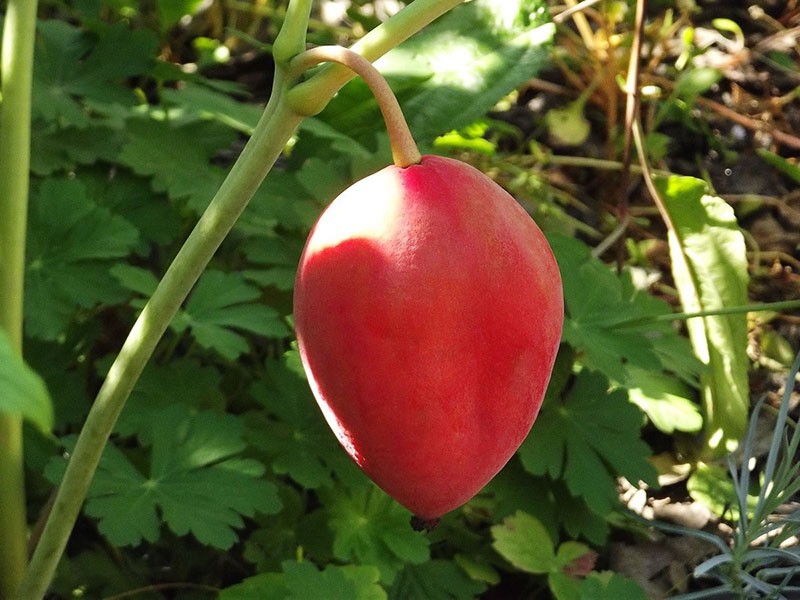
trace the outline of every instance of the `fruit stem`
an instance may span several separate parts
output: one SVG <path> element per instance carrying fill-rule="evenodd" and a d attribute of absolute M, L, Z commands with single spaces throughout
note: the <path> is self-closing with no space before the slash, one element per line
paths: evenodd
<path fill-rule="evenodd" d="M 421 155 L 411 133 L 396 97 L 385 79 L 369 60 L 352 50 L 338 46 L 320 46 L 301 53 L 293 58 L 289 65 L 288 79 L 298 78 L 310 68 L 325 62 L 332 62 L 344 65 L 360 76 L 370 89 L 377 101 L 388 130 L 394 165 L 403 168 L 420 163 Z M 293 102 L 291 90 L 288 99 L 294 109 L 303 112 L 301 103 Z"/>

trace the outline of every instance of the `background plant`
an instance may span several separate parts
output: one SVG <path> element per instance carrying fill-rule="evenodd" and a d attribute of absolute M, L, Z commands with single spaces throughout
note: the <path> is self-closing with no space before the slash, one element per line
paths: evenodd
<path fill-rule="evenodd" d="M 498 119 L 536 74 L 554 64 L 564 69 L 563 48 L 586 51 L 597 61 L 599 44 L 550 44 L 554 31 L 543 2 L 517 1 L 508 3 L 472 2 L 458 8 L 385 56 L 379 65 L 397 94 L 422 151 L 455 153 L 486 170 L 514 192 L 547 230 L 563 272 L 568 315 L 562 351 L 545 405 L 530 440 L 485 492 L 426 537 L 408 529 L 408 515 L 372 485 L 345 459 L 323 422 L 307 389 L 291 335 L 291 287 L 302 242 L 322 207 L 352 181 L 390 162 L 388 143 L 377 107 L 361 81 L 349 82 L 321 114 L 305 119 L 168 328 L 120 416 L 51 592 L 56 597 L 104 597 L 139 590 L 144 597 L 321 597 L 321 589 L 335 597 L 468 598 L 513 591 L 599 599 L 637 593 L 633 584 L 608 570 L 602 552 L 624 518 L 618 496 L 619 478 L 653 488 L 659 483 L 651 455 L 703 430 L 703 411 L 698 400 L 705 370 L 673 320 L 676 297 L 650 285 L 643 241 L 630 235 L 621 270 L 600 261 L 598 246 L 623 219 L 587 217 L 593 210 L 547 180 L 548 168 L 567 162 L 538 141 L 517 152 L 522 129 Z M 3 411 L 24 415 L 33 426 L 25 429 L 29 526 L 35 535 L 92 401 L 132 323 L 258 123 L 274 72 L 268 56 L 287 11 L 285 5 L 232 4 L 199 13 L 197 3 L 155 2 L 149 11 L 135 2 L 41 4 L 33 73 L 31 188 L 25 264 L 25 360 L 2 360 Z M 596 85 L 581 114 L 595 127 L 597 98 L 608 93 L 606 160 L 620 168 L 619 108 L 626 98 L 616 82 L 628 59 L 622 37 L 597 80 L 582 78 L 580 90 Z M 706 89 L 700 76 L 653 103 L 659 117 L 646 132 L 649 159 L 661 168 L 658 128 L 674 119 L 688 129 L 701 126 L 686 107 Z M 350 5 L 351 27 L 327 25 L 316 11 L 310 23 L 309 41 L 351 43 L 381 22 L 367 2 Z M 662 179 L 659 185 L 676 218 L 703 224 L 679 206 L 706 197 L 713 208 L 720 197 L 696 179 Z M 632 35 L 633 13 L 618 3 L 605 3 L 592 36 Z M 251 88 L 218 77 L 250 51 L 258 57 Z M 721 310 L 744 302 L 738 291 L 715 305 L 685 306 L 685 310 Z M 669 40 L 678 30 L 664 15 L 657 39 Z M 696 259 L 713 273 L 726 273 L 717 256 Z M 54 420 L 50 423 L 46 396 L 34 370 L 51 391 Z M 720 235 L 740 235 L 730 218 Z M 11 342 L 0 347 L 4 357 L 16 354 Z M 530 557 L 532 540 L 542 554 Z"/>

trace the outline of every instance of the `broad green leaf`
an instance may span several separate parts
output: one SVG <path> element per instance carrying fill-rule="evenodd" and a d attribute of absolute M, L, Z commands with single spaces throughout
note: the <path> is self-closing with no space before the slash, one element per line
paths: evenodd
<path fill-rule="evenodd" d="M 656 180 L 657 185 L 670 219 L 669 243 L 673 274 L 685 312 L 710 311 L 748 304 L 748 275 L 745 243 L 732 209 L 721 198 L 709 195 L 704 181 L 688 177 L 673 176 Z M 688 319 L 687 326 L 695 354 L 707 367 L 701 378 L 705 426 L 705 450 L 716 456 L 735 449 L 746 429 L 749 405 L 747 342 L 747 323 L 745 313 Z"/>
<path fill-rule="evenodd" d="M 172 324 L 174 331 L 181 332 L 188 328 L 192 335 L 201 346 L 218 351 L 225 358 L 232 360 L 250 349 L 246 339 L 232 329 L 241 330 L 267 337 L 280 338 L 289 335 L 289 330 L 275 309 L 265 305 L 254 303 L 260 296 L 260 291 L 245 282 L 240 274 L 217 271 L 206 271 L 200 278 L 191 295 L 184 310 L 180 312 Z"/>
<path fill-rule="evenodd" d="M 153 444 L 152 435 L 154 423 L 161 418 L 162 411 L 174 404 L 180 404 L 193 410 L 224 409 L 224 397 L 220 389 L 222 375 L 214 368 L 189 359 L 172 360 L 166 365 L 149 363 L 136 384 L 115 426 L 115 431 L 124 436 L 137 435 L 142 443 L 149 445 Z"/>
<path fill-rule="evenodd" d="M 334 490 L 324 489 L 320 491 L 328 518 L 328 522 L 334 534 L 333 552 L 335 557 L 341 560 L 373 565 L 379 567 L 382 583 L 391 584 L 398 572 L 407 564 L 421 564 L 429 559 L 428 537 L 412 529 L 409 524 L 410 514 L 381 490 L 368 482 L 364 482 L 359 486 L 348 488 L 340 487 Z"/>
<path fill-rule="evenodd" d="M 265 454 L 274 472 L 281 475 L 287 475 L 305 488 L 312 489 L 332 485 L 332 472 L 344 461 L 349 461 L 325 422 L 308 387 L 308 383 L 302 375 L 291 370 L 286 361 L 300 361 L 296 351 L 291 351 L 283 362 L 267 361 L 264 380 L 255 383 L 251 388 L 251 394 L 266 410 L 247 414 L 247 437 L 252 446 Z"/>
<path fill-rule="evenodd" d="M 197 83 L 185 82 L 177 89 L 165 89 L 161 95 L 163 100 L 179 107 L 183 111 L 194 113 L 203 119 L 212 119 L 246 135 L 251 135 L 263 111 L 262 107 L 252 104 L 239 101 L 227 94 L 222 93 Z"/>
<path fill-rule="evenodd" d="M 628 271 L 618 276 L 599 260 L 592 257 L 588 246 L 577 240 L 554 234 L 549 239 L 562 274 L 566 310 L 563 337 L 577 352 L 581 363 L 625 387 L 638 387 L 638 382 L 632 378 L 635 373 L 667 370 L 673 372 L 686 381 L 695 381 L 700 364 L 692 358 L 691 346 L 685 338 L 681 338 L 670 323 L 654 319 L 673 312 L 666 303 L 635 287 Z"/>
<path fill-rule="evenodd" d="M 13 346 L 5 331 L 0 327 L 0 412 L 20 416 L 32 423 L 43 432 L 47 433 L 52 429 L 54 420 L 53 409 L 47 388 L 39 375 L 28 366 Z"/>
<path fill-rule="evenodd" d="M 536 574 L 550 573 L 558 564 L 554 545 L 545 528 L 537 519 L 522 511 L 517 513 L 503 520 L 501 524 L 492 527 L 493 547 L 507 560 L 517 568 L 523 571 Z"/>
<path fill-rule="evenodd" d="M 101 160 L 114 161 L 124 140 L 122 132 L 104 125 L 80 128 L 76 127 L 57 128 L 51 124 L 44 126 L 35 124 L 32 129 L 31 150 L 31 172 L 43 176 L 59 171 L 71 171 L 78 165 L 89 165 Z"/>
<path fill-rule="evenodd" d="M 245 278 L 263 287 L 271 286 L 283 291 L 289 291 L 293 289 L 296 271 L 303 245 L 303 241 L 298 238 L 288 238 L 284 236 L 259 236 L 250 239 L 243 245 L 242 250 L 254 267 L 241 271 Z"/>
<path fill-rule="evenodd" d="M 457 7 L 422 31 L 387 54 L 377 64 L 396 92 L 415 138 L 424 143 L 431 143 L 437 136 L 467 125 L 482 117 L 501 99 L 531 77 L 547 64 L 548 54 L 554 31 L 547 15 L 545 3 L 538 0 L 477 0 Z M 382 122 L 375 104 L 362 81 L 357 79 L 350 83 L 320 116 L 328 123 L 362 143 L 370 144 L 376 123 Z"/>
<path fill-rule="evenodd" d="M 583 498 L 592 510 L 601 515 L 608 514 L 617 501 L 616 477 L 621 475 L 632 481 L 643 480 L 656 486 L 656 472 L 648 460 L 651 451 L 639 435 L 643 420 L 640 410 L 629 402 L 624 390 L 609 391 L 607 380 L 602 376 L 583 370 L 576 378 L 575 382 L 564 402 L 554 399 L 545 403 L 537 420 L 519 452 L 524 466 L 530 473 L 563 479 L 572 494 Z"/>
<path fill-rule="evenodd" d="M 403 569 L 398 575 L 389 591 L 389 600 L 405 600 L 415 598 L 430 600 L 472 600 L 478 597 L 486 589 L 486 585 L 472 579 L 453 562 L 446 560 L 433 560 L 417 565 L 410 565 Z"/>
<path fill-rule="evenodd" d="M 648 600 L 648 596 L 644 592 L 635 582 L 611 571 L 601 572 L 590 572 L 586 578 L 578 579 L 562 573 L 551 574 L 548 578 L 548 585 L 556 600 Z"/>
<path fill-rule="evenodd" d="M 196 121 L 180 124 L 141 118 L 129 120 L 126 126 L 129 137 L 119 156 L 119 161 L 141 176 L 152 176 L 151 185 L 155 191 L 165 193 L 175 200 L 187 200 L 189 208 L 198 213 L 205 209 L 224 179 L 225 171 L 212 163 L 212 158 L 221 150 L 229 147 L 236 137 L 235 132 L 224 125 L 211 121 Z"/>
<path fill-rule="evenodd" d="M 632 375 L 631 379 L 636 382 L 636 387 L 631 386 L 629 390 L 629 398 L 634 403 L 646 414 L 656 428 L 665 433 L 670 434 L 676 430 L 691 433 L 698 432 L 702 427 L 703 421 L 699 405 L 691 399 L 692 395 L 688 386 L 681 381 L 662 372 L 641 370 L 636 367 L 629 367 L 629 371 Z"/>
<path fill-rule="evenodd" d="M 147 477 L 113 443 L 107 446 L 88 494 L 85 512 L 97 520 L 100 532 L 114 545 L 135 545 L 144 540 L 152 542 L 158 539 L 162 521 L 177 535 L 191 534 L 201 543 L 226 550 L 237 541 L 236 530 L 244 525 L 243 517 L 251 517 L 258 511 L 266 514 L 278 512 L 280 505 L 274 485 L 262 478 L 265 470 L 261 463 L 240 456 L 245 447 L 241 422 L 232 415 L 209 411 L 190 414 L 187 408 L 173 405 L 161 411 L 160 418 L 152 423 L 151 437 L 153 442 Z M 46 475 L 54 484 L 63 476 L 64 460 L 56 459 L 47 466 Z M 70 452 L 76 438 L 72 436 L 63 441 Z"/>
<path fill-rule="evenodd" d="M 37 30 L 33 79 L 33 117 L 68 125 L 85 128 L 90 122 L 89 104 L 95 109 L 102 109 L 115 104 L 132 107 L 136 100 L 130 86 L 126 85 L 126 78 L 145 73 L 151 68 L 158 41 L 153 33 L 144 29 L 132 31 L 123 23 L 99 27 L 93 35 L 61 20 L 49 20 L 40 23 Z"/>
<path fill-rule="evenodd" d="M 89 190 L 91 197 L 97 198 L 99 203 L 133 224 L 140 231 L 141 243 L 136 249 L 137 254 L 147 256 L 152 250 L 152 244 L 167 245 L 183 234 L 181 215 L 164 194 L 155 194 L 147 181 L 123 169 L 118 169 L 111 178 L 106 171 L 102 169 L 82 179 Z"/>
<path fill-rule="evenodd" d="M 304 600 L 312 598 L 335 598 L 359 600 L 382 600 L 386 599 L 386 593 L 379 583 L 380 573 L 375 567 L 350 565 L 340 566 L 330 565 L 321 572 L 309 562 L 287 562 L 282 566 L 286 576 L 287 586 L 291 593 L 289 597 L 293 600 Z"/>
<path fill-rule="evenodd" d="M 321 571 L 309 561 L 297 562 L 285 561 L 282 565 L 282 573 L 266 573 L 251 577 L 238 584 L 222 590 L 219 595 L 219 600 L 308 600 L 314 598 L 329 600 L 386 600 L 386 592 L 378 583 L 379 573 L 373 566 L 339 565 L 330 565 Z"/>
<path fill-rule="evenodd" d="M 78 180 L 46 179 L 31 199 L 27 245 L 25 327 L 29 335 L 48 340 L 54 339 L 63 332 L 78 308 L 89 308 L 99 303 L 114 303 L 124 299 L 121 288 L 108 271 L 113 259 L 125 257 L 138 242 L 138 232 L 129 222 L 97 204 L 88 197 L 85 186 Z"/>

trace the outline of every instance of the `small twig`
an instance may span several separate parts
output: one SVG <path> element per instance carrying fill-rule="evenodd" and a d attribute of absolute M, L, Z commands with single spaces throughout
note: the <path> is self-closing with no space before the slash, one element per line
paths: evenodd
<path fill-rule="evenodd" d="M 134 597 L 139 595 L 168 590 L 194 590 L 207 592 L 215 594 L 215 596 L 219 594 L 219 589 L 211 586 L 186 582 L 177 582 L 173 583 L 154 584 L 131 590 L 110 596 L 105 597 L 104 600 L 122 600 Z"/>
<path fill-rule="evenodd" d="M 626 101 L 623 154 L 622 159 L 622 170 L 618 186 L 617 214 L 620 224 L 627 224 L 630 219 L 628 212 L 629 205 L 628 198 L 628 190 L 631 178 L 632 140 L 634 124 L 637 120 L 639 105 L 639 73 L 640 59 L 644 26 L 644 0 L 637 0 L 635 22 L 626 83 Z M 621 270 L 624 260 L 622 253 L 622 246 L 618 246 L 617 257 L 617 265 Z M 625 230 L 618 232 L 618 237 L 622 236 Z"/>
<path fill-rule="evenodd" d="M 566 19 L 575 13 L 580 12 L 598 3 L 603 0 L 583 0 L 583 1 L 575 5 L 568 7 L 556 15 L 552 18 L 553 22 L 557 24 L 563 23 Z"/>
<path fill-rule="evenodd" d="M 588 21 L 581 11 L 591 5 L 593 3 L 582 2 L 576 5 L 575 0 L 566 0 L 569 7 L 566 11 L 571 11 L 575 25 L 586 47 L 591 50 L 594 50 L 595 46 L 594 41 L 594 34 Z"/>

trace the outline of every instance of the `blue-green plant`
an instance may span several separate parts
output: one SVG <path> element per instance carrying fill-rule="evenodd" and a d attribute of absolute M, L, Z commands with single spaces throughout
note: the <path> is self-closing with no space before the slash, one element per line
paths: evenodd
<path fill-rule="evenodd" d="M 787 505 L 800 490 L 800 464 L 797 460 L 797 453 L 800 448 L 800 430 L 788 417 L 790 402 L 800 368 L 800 354 L 798 354 L 787 376 L 769 447 L 762 470 L 758 473 L 757 500 L 752 502 L 754 466 L 756 462 L 755 445 L 758 419 L 764 404 L 763 397 L 754 407 L 740 457 L 733 453 L 726 455 L 735 494 L 727 500 L 737 508 L 733 534 L 729 540 L 707 532 L 657 522 L 657 527 L 668 532 L 699 538 L 713 545 L 719 551 L 694 568 L 694 576 L 698 581 L 708 579 L 717 581 L 712 587 L 675 596 L 672 600 L 697 600 L 707 598 L 736 598 L 742 600 L 756 598 L 787 600 L 800 592 L 800 550 L 795 546 L 786 547 L 785 543 L 800 534 L 800 510 L 781 514 L 779 507 Z"/>

